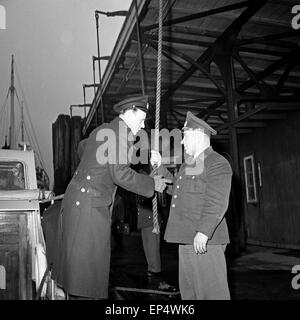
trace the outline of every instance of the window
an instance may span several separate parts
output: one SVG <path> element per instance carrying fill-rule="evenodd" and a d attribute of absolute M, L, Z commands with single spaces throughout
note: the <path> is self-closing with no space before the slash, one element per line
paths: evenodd
<path fill-rule="evenodd" d="M 243 158 L 244 166 L 245 183 L 246 191 L 247 203 L 256 203 L 258 202 L 257 193 L 257 189 L 255 171 L 254 160 L 254 156 L 250 155 Z"/>
<path fill-rule="evenodd" d="M 0 164 L 0 190 L 25 190 L 24 169 L 23 165 L 21 162 L 11 161 L 1 161 Z"/>

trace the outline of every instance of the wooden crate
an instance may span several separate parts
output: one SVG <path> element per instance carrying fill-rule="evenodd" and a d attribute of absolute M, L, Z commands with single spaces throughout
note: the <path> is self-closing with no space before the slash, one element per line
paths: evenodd
<path fill-rule="evenodd" d="M 28 226 L 28 213 L 24 212 L 0 212 L 0 300 L 32 300 L 32 254 L 31 247 L 28 240 L 29 238 L 27 224 Z"/>

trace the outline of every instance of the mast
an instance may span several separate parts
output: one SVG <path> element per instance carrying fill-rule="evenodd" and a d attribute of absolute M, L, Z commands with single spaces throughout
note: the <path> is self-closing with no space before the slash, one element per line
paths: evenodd
<path fill-rule="evenodd" d="M 9 143 L 10 149 L 17 149 L 16 143 L 15 130 L 15 121 L 14 102 L 15 89 L 14 84 L 14 55 L 12 55 L 11 72 L 11 76 L 10 95 L 11 100 L 10 117 L 10 128 Z"/>
<path fill-rule="evenodd" d="M 24 119 L 23 106 L 23 102 L 22 100 L 21 113 L 21 142 L 25 142 L 24 137 Z"/>
<path fill-rule="evenodd" d="M 22 100 L 21 111 L 21 142 L 20 140 L 19 147 L 21 147 L 25 152 L 30 146 L 30 144 L 25 141 L 25 128 L 24 115 L 24 111 L 23 102 Z"/>

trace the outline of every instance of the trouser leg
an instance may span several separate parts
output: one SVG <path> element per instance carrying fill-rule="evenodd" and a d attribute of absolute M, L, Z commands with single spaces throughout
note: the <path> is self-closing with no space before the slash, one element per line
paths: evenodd
<path fill-rule="evenodd" d="M 195 299 L 200 300 L 204 299 L 211 300 L 229 300 L 230 297 L 227 279 L 227 270 L 224 252 L 225 248 L 223 245 L 208 245 L 206 254 L 196 254 L 192 245 L 186 245 L 184 246 L 179 246 L 179 282 L 182 299 Z"/>
<path fill-rule="evenodd" d="M 160 246 L 160 235 L 152 232 L 153 227 L 142 228 L 141 230 L 143 246 L 148 266 L 148 271 L 155 272 L 161 272 L 161 267 Z"/>
<path fill-rule="evenodd" d="M 199 263 L 202 267 L 200 270 L 204 285 L 205 291 L 205 299 L 212 300 L 230 300 L 230 294 L 228 285 L 227 274 L 227 269 L 225 257 L 224 253 L 227 245 L 207 245 L 207 252 L 199 257 Z"/>
<path fill-rule="evenodd" d="M 190 256 L 189 248 L 190 246 L 183 245 L 179 245 L 179 287 L 182 300 L 195 300 L 196 298 L 196 294 L 194 290 L 193 279 L 192 274 L 193 276 L 193 271 L 192 264 Z"/>

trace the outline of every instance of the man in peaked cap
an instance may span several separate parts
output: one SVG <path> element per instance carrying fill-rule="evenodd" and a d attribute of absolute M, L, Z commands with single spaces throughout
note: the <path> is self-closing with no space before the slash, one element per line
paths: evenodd
<path fill-rule="evenodd" d="M 115 104 L 113 108 L 115 112 L 119 114 L 119 116 L 127 125 L 130 129 L 133 135 L 136 135 L 139 130 L 144 128 L 144 122 L 146 119 L 149 107 L 148 96 L 142 95 L 143 96 L 138 96 L 127 98 L 116 104 Z"/>
<path fill-rule="evenodd" d="M 188 111 L 186 116 L 186 120 L 184 124 L 183 130 L 194 130 L 203 131 L 206 135 L 210 136 L 211 135 L 216 135 L 217 133 L 216 131 L 203 120 L 195 116 L 192 112 Z"/>
<path fill-rule="evenodd" d="M 133 141 L 127 137 L 131 134 L 136 135 L 139 130 L 144 127 L 144 122 L 149 105 L 147 96 L 140 96 L 124 100 L 114 106 L 114 110 L 120 115 L 109 123 L 103 124 L 93 130 L 87 139 L 83 148 L 79 164 L 65 192 L 61 208 L 59 221 L 57 226 L 58 234 L 52 274 L 53 279 L 66 291 L 70 299 L 108 299 L 108 288 L 110 263 L 111 213 L 115 193 L 117 186 L 146 197 L 152 197 L 155 191 L 162 192 L 166 185 L 165 180 L 157 176 L 152 177 L 137 173 L 130 168 L 131 164 L 127 156 L 127 151 L 131 149 Z M 126 151 L 126 163 L 119 161 L 120 157 L 112 158 L 116 161 L 110 161 L 109 155 L 107 163 L 99 159 L 99 152 L 104 149 L 109 153 L 113 151 L 118 154 L 119 150 Z M 99 135 L 108 138 L 113 135 L 113 141 L 109 141 L 110 148 L 105 149 L 106 141 L 99 140 Z"/>
<path fill-rule="evenodd" d="M 179 244 L 179 286 L 182 299 L 187 300 L 201 299 L 218 300 L 226 300 L 230 298 L 227 280 L 227 275 L 224 251 L 229 240 L 227 225 L 224 216 L 228 206 L 231 184 L 232 172 L 229 162 L 222 156 L 213 150 L 210 144 L 210 136 L 216 134 L 215 130 L 204 121 L 188 112 L 183 129 L 184 136 L 182 141 L 185 151 L 188 156 L 180 168 L 172 187 L 167 187 L 172 194 L 172 199 L 169 217 L 164 237 L 165 241 Z M 152 163 L 156 163 L 159 167 L 159 173 L 170 179 L 172 175 L 162 166 L 160 156 L 152 150 Z"/>
<path fill-rule="evenodd" d="M 148 96 L 144 95 L 140 96 L 131 97 L 126 99 L 125 99 L 114 105 L 113 110 L 114 108 L 114 111 L 120 114 L 120 113 L 124 113 L 125 110 L 132 109 L 139 109 L 143 111 L 147 114 L 149 107 L 149 105 Z"/>

